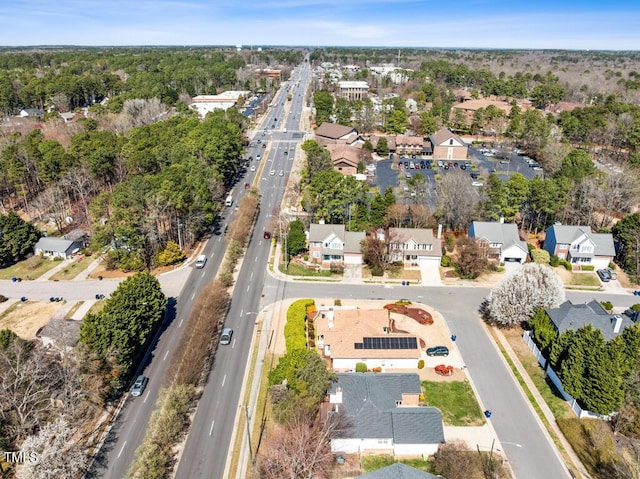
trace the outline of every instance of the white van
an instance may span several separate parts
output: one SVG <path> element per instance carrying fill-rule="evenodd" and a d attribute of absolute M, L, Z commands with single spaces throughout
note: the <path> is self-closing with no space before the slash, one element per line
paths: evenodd
<path fill-rule="evenodd" d="M 203 254 L 202 254 L 200 255 L 199 255 L 195 263 L 195 267 L 198 269 L 203 269 L 207 261 L 207 256 Z"/>
<path fill-rule="evenodd" d="M 225 204 L 227 206 L 232 206 L 233 204 L 233 198 L 230 194 L 226 199 Z"/>

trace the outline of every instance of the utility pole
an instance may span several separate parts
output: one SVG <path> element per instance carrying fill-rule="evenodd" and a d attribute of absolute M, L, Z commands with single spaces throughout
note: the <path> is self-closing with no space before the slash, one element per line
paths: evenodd
<path fill-rule="evenodd" d="M 245 412 L 246 424 L 248 441 L 249 449 L 250 460 L 252 465 L 254 464 L 254 460 L 251 441 L 250 426 L 249 416 L 248 411 L 248 406 L 246 403 L 244 407 L 245 408 Z"/>
<path fill-rule="evenodd" d="M 178 223 L 177 227 L 178 231 L 178 241 L 180 250 L 184 249 L 183 248 L 183 244 L 181 230 L 183 225 L 180 219 L 178 219 Z"/>

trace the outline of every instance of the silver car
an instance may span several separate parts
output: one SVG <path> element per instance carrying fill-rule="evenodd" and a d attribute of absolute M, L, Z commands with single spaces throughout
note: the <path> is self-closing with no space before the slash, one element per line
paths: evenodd
<path fill-rule="evenodd" d="M 131 390 L 131 395 L 135 397 L 141 396 L 146 386 L 148 381 L 147 377 L 143 375 L 139 375 L 136 379 L 136 380 Z"/>
<path fill-rule="evenodd" d="M 231 343 L 231 339 L 233 334 L 233 329 L 231 328 L 224 328 L 220 337 L 220 344 L 223 345 L 227 345 Z"/>

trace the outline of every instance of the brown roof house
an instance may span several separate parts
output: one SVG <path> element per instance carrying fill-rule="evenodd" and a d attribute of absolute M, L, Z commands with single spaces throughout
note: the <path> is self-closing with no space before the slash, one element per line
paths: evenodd
<path fill-rule="evenodd" d="M 457 135 L 444 127 L 429 137 L 429 141 L 432 143 L 433 158 L 437 159 L 458 160 L 463 160 L 467 158 L 468 150 L 467 144 Z"/>
<path fill-rule="evenodd" d="M 375 309 L 369 310 L 332 307 L 324 309 L 319 308 L 314 319 L 317 340 L 316 345 L 323 356 L 329 359 L 334 370 L 341 371 L 355 371 L 357 363 L 365 363 L 368 369 L 376 368 L 389 369 L 411 369 L 416 368 L 421 357 L 420 339 L 414 335 L 403 333 L 390 333 L 390 313 L 384 309 Z"/>
<path fill-rule="evenodd" d="M 417 155 L 422 154 L 424 141 L 423 137 L 419 136 L 397 135 L 395 138 L 396 150 L 398 154 L 403 154 L 410 155 L 415 154 Z"/>
<path fill-rule="evenodd" d="M 351 176 L 357 174 L 357 169 L 358 165 L 361 161 L 361 149 L 343 144 L 331 144 L 326 147 L 330 154 L 334 169 L 340 172 L 344 176 Z"/>
<path fill-rule="evenodd" d="M 341 143 L 351 146 L 353 146 L 364 143 L 364 141 L 355 128 L 347 126 L 326 122 L 324 122 L 317 128 L 315 133 L 316 139 L 322 146 L 326 146 L 330 144 Z"/>
<path fill-rule="evenodd" d="M 365 238 L 365 232 L 354 232 L 346 231 L 345 225 L 329 224 L 311 224 L 309 230 L 309 258 L 311 262 L 320 264 L 322 269 L 330 269 L 332 263 L 341 264 L 361 265 L 363 260 L 360 242 Z"/>

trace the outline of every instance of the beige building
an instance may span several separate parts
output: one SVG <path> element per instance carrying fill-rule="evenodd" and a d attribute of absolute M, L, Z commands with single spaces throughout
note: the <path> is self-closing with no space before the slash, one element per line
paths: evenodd
<path fill-rule="evenodd" d="M 356 174 L 358 165 L 361 160 L 360 156 L 361 152 L 361 149 L 343 144 L 330 144 L 326 147 L 330 154 L 334 169 L 340 172 L 344 176 L 351 176 Z"/>
<path fill-rule="evenodd" d="M 338 81 L 338 96 L 346 99 L 350 101 L 361 100 L 367 98 L 368 94 L 369 87 L 366 81 Z"/>
<path fill-rule="evenodd" d="M 449 129 L 443 128 L 429 137 L 433 151 L 432 155 L 434 159 L 459 160 L 463 160 L 467 158 L 468 152 L 468 145 L 457 135 L 452 133 Z"/>
<path fill-rule="evenodd" d="M 361 362 L 366 364 L 369 369 L 380 367 L 384 370 L 389 369 L 415 369 L 421 356 L 420 339 L 413 335 L 402 333 L 391 333 L 390 312 L 384 309 L 367 310 L 363 309 L 340 309 L 336 307 L 324 310 L 319 309 L 314 320 L 317 340 L 316 345 L 322 355 L 330 360 L 334 371 L 355 371 L 356 363 Z"/>
<path fill-rule="evenodd" d="M 217 95 L 199 95 L 192 98 L 191 108 L 197 111 L 200 117 L 205 117 L 208 113 L 218 109 L 226 110 L 236 105 L 241 98 L 247 98 L 251 95 L 251 91 L 226 91 Z"/>

